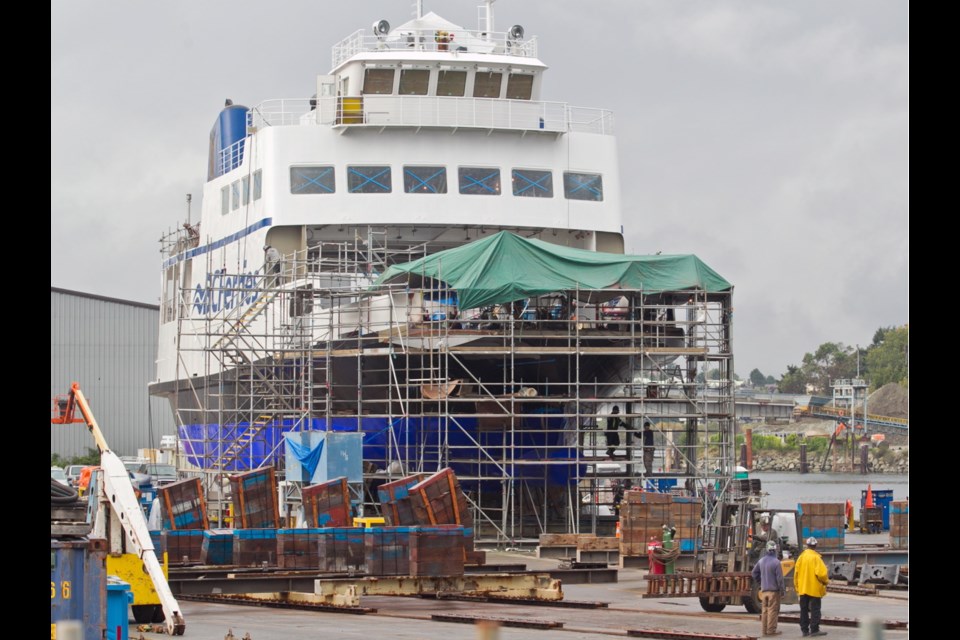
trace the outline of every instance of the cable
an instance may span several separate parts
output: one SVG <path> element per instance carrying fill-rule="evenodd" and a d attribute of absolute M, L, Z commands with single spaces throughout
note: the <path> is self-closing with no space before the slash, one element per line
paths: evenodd
<path fill-rule="evenodd" d="M 51 477 L 51 505 L 67 505 L 75 503 L 79 503 L 79 496 L 76 490 L 72 487 L 63 484 Z"/>

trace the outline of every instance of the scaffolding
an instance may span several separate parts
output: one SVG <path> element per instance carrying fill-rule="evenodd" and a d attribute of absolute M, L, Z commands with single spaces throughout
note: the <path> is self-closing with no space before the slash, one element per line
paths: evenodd
<path fill-rule="evenodd" d="M 735 459 L 735 433 L 732 334 L 732 291 L 569 290 L 480 309 L 458 309 L 456 295 L 439 280 L 420 278 L 371 290 L 372 276 L 391 264 L 409 261 L 431 252 L 427 244 L 390 251 L 384 235 L 371 230 L 362 241 L 318 244 L 282 258 L 279 272 L 248 274 L 219 272 L 209 295 L 235 304 L 212 305 L 201 314 L 177 305 L 177 359 L 185 372 L 170 397 L 190 471 L 204 479 L 212 514 L 226 508 L 216 500 L 230 474 L 272 464 L 283 474 L 282 431 L 317 430 L 363 431 L 364 489 L 360 495 L 366 515 L 377 512 L 376 486 L 410 474 L 454 468 L 473 511 L 477 540 L 512 545 L 535 540 L 541 532 L 613 534 L 622 491 L 634 487 L 707 497 L 704 522 L 714 520 L 712 509 L 732 487 Z M 649 420 L 654 432 L 654 460 L 649 473 L 643 464 L 642 425 Z M 608 442 L 608 423 L 615 405 L 623 422 L 617 446 Z M 188 299 L 177 291 L 171 299 Z"/>

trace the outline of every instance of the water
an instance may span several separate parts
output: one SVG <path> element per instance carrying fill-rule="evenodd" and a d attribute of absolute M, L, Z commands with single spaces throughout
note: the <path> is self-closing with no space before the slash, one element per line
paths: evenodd
<path fill-rule="evenodd" d="M 761 480 L 761 489 L 767 494 L 766 506 L 770 508 L 796 509 L 798 503 L 843 503 L 850 500 L 858 513 L 862 492 L 870 485 L 873 490 L 893 490 L 893 501 L 907 500 L 909 493 L 909 482 L 908 475 L 892 474 L 876 474 L 864 475 L 824 473 L 803 474 L 770 472 L 755 472 L 750 475 Z"/>

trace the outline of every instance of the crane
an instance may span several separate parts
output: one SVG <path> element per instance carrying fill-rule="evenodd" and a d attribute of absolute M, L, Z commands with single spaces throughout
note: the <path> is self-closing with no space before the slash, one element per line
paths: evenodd
<path fill-rule="evenodd" d="M 134 492 L 128 472 L 121 460 L 109 447 L 78 384 L 74 381 L 68 395 L 55 397 L 53 424 L 85 423 L 94 439 L 101 457 L 101 481 L 98 485 L 98 505 L 94 519 L 93 536 L 108 539 L 111 553 L 124 553 L 124 545 L 127 552 L 137 554 L 153 583 L 163 610 L 167 633 L 171 635 L 184 635 L 185 623 L 179 606 L 170 589 L 153 545 L 144 513 Z M 82 417 L 75 417 L 78 408 Z"/>

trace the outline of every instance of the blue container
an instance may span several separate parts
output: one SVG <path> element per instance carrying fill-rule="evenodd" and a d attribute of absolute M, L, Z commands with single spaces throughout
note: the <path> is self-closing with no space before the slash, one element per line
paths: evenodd
<path fill-rule="evenodd" d="M 108 576 L 107 583 L 106 636 L 107 640 L 127 640 L 129 636 L 129 605 L 133 603 L 133 594 L 128 583 L 114 576 Z"/>
<path fill-rule="evenodd" d="M 890 507 L 893 500 L 893 490 L 872 490 L 874 505 L 882 509 L 882 529 L 889 532 L 889 521 Z M 867 490 L 862 490 L 861 505 L 861 510 L 865 506 Z"/>
<path fill-rule="evenodd" d="M 69 620 L 77 620 L 82 622 L 85 640 L 102 639 L 106 628 L 106 541 L 101 539 L 81 540 L 51 540 L 51 624 Z"/>

